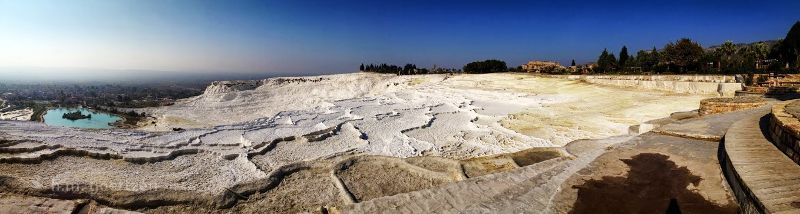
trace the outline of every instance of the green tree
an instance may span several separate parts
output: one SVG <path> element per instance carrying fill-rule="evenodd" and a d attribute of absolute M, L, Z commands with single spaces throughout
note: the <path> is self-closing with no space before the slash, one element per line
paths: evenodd
<path fill-rule="evenodd" d="M 700 68 L 699 72 L 708 73 L 713 73 L 716 69 L 714 66 L 718 58 L 718 57 L 714 51 L 704 51 L 704 52 L 700 60 Z"/>
<path fill-rule="evenodd" d="M 573 59 L 572 58 L 571 65 L 572 66 L 576 66 L 575 60 Z"/>
<path fill-rule="evenodd" d="M 724 73 L 734 73 L 735 58 L 735 54 L 737 49 L 731 40 L 726 41 L 719 47 L 715 51 L 715 55 L 719 56 L 718 63 L 718 70 Z"/>
<path fill-rule="evenodd" d="M 752 48 L 751 46 L 745 46 L 738 49 L 737 50 L 737 56 L 739 56 L 739 59 L 735 70 L 739 71 L 740 72 L 750 72 L 754 70 L 755 70 L 755 66 L 757 59 L 756 53 L 755 52 Z"/>
<path fill-rule="evenodd" d="M 635 61 L 637 65 L 635 66 L 638 66 L 642 68 L 642 70 L 648 70 L 649 72 L 650 66 L 648 65 L 648 61 L 651 54 L 648 51 L 644 50 L 639 50 L 637 53 L 634 61 Z"/>
<path fill-rule="evenodd" d="M 782 45 L 784 49 L 783 60 L 793 67 L 800 68 L 800 21 L 797 21 L 791 28 L 783 40 Z"/>
<path fill-rule="evenodd" d="M 631 55 L 628 59 L 626 65 L 628 69 L 626 71 L 632 73 L 640 71 L 641 66 L 640 62 L 636 56 Z"/>
<path fill-rule="evenodd" d="M 504 72 L 508 71 L 507 64 L 503 61 L 491 59 L 489 60 L 472 62 L 467 64 L 462 68 L 465 73 L 487 73 Z"/>
<path fill-rule="evenodd" d="M 603 51 L 598 59 L 597 64 L 598 64 L 597 71 L 602 73 L 613 72 L 617 67 L 617 60 L 613 53 L 608 53 L 607 49 L 603 49 L 605 50 Z"/>
<path fill-rule="evenodd" d="M 359 71 L 364 71 L 365 69 L 365 67 L 363 63 L 362 63 L 359 68 Z"/>
<path fill-rule="evenodd" d="M 769 55 L 768 53 L 768 58 L 777 59 L 782 60 L 781 54 L 783 40 L 781 39 L 777 41 L 770 47 Z"/>
<path fill-rule="evenodd" d="M 601 74 L 602 73 L 606 72 L 609 66 L 608 63 L 607 59 L 608 57 L 608 53 L 607 49 L 604 49 L 600 56 L 598 57 L 597 64 L 597 72 L 598 70 Z"/>
<path fill-rule="evenodd" d="M 645 71 L 654 71 L 659 62 L 659 54 L 656 48 L 654 47 L 649 51 L 641 51 L 637 54 L 637 58 L 641 63 L 641 65 Z"/>
<path fill-rule="evenodd" d="M 770 47 L 767 43 L 763 42 L 758 42 L 752 45 L 752 49 L 756 57 L 761 60 L 767 59 L 770 51 Z"/>
<path fill-rule="evenodd" d="M 606 59 L 607 62 L 605 62 L 609 65 L 608 69 L 608 72 L 612 72 L 618 69 L 619 68 L 617 59 L 613 53 L 609 53 Z"/>
<path fill-rule="evenodd" d="M 762 64 L 763 60 L 767 59 L 770 49 L 769 45 L 764 42 L 758 42 L 747 46 L 742 49 L 744 49 L 743 60 L 745 64 L 742 67 L 746 69 L 753 70 L 766 70 Z"/>
<path fill-rule="evenodd" d="M 683 38 L 674 43 L 670 43 L 666 45 L 663 51 L 664 53 L 662 57 L 667 65 L 674 65 L 679 68 L 678 73 L 687 73 L 689 69 L 697 69 L 699 65 L 700 59 L 703 57 L 704 51 L 701 45 L 687 38 Z"/>
<path fill-rule="evenodd" d="M 620 51 L 619 60 L 618 64 L 620 69 L 624 70 L 629 59 L 628 48 L 625 46 L 624 45 Z"/>
<path fill-rule="evenodd" d="M 659 52 L 658 51 L 654 45 L 650 53 L 651 55 L 651 59 L 654 63 L 654 65 L 658 63 L 658 61 L 660 58 L 661 53 Z"/>
<path fill-rule="evenodd" d="M 407 64 L 403 67 L 402 72 L 402 74 L 408 75 L 412 74 L 416 74 L 414 72 L 418 71 L 417 70 L 416 65 L 412 64 Z"/>

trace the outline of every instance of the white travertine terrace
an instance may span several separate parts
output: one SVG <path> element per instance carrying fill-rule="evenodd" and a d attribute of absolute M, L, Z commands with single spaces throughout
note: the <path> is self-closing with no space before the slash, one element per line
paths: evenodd
<path fill-rule="evenodd" d="M 15 110 L 14 111 L 0 112 L 0 120 L 8 120 L 25 121 L 30 120 L 33 114 L 34 113 L 32 109 L 26 108 L 25 109 Z"/>
<path fill-rule="evenodd" d="M 701 99 L 714 96 L 710 94 L 684 94 L 599 86 L 572 80 L 545 78 L 522 74 L 442 75 L 401 76 L 369 73 L 355 73 L 309 77 L 274 78 L 256 81 L 224 81 L 211 84 L 203 95 L 179 101 L 173 106 L 145 109 L 147 113 L 156 117 L 156 123 L 137 130 L 108 129 L 94 130 L 54 127 L 34 122 L 0 121 L 0 159 L 0 163 L 41 163 L 29 169 L 13 167 L 7 173 L 18 181 L 31 180 L 57 181 L 38 188 L 87 183 L 114 190 L 138 193 L 160 190 L 184 191 L 201 195 L 218 195 L 257 181 L 282 176 L 281 172 L 304 166 L 304 162 L 329 159 L 345 155 L 376 155 L 403 158 L 421 156 L 437 156 L 460 160 L 483 156 L 510 153 L 537 147 L 558 147 L 579 139 L 599 139 L 628 134 L 629 126 L 668 116 L 672 112 L 694 110 Z M 157 201 L 190 200 L 165 193 Z M 171 131 L 173 127 L 186 130 Z"/>
<path fill-rule="evenodd" d="M 603 88 L 570 81 L 503 74 L 449 76 L 443 75 L 403 76 L 357 73 L 312 77 L 276 78 L 258 81 L 226 81 L 213 83 L 203 95 L 183 100 L 175 105 L 147 110 L 159 119 L 154 126 L 143 127 L 143 131 L 121 130 L 88 130 L 54 127 L 32 122 L 0 122 L 0 132 L 7 138 L 41 142 L 46 148 L 31 148 L 32 152 L 8 156 L 2 159 L 28 159 L 62 150 L 74 149 L 93 153 L 110 155 L 132 161 L 149 162 L 172 158 L 183 153 L 211 152 L 230 159 L 263 149 L 267 145 L 291 137 L 301 141 L 321 141 L 337 135 L 350 144 L 328 148 L 324 144 L 291 149 L 296 160 L 312 159 L 352 150 L 362 153 L 400 157 L 427 155 L 440 155 L 455 158 L 463 158 L 517 151 L 526 148 L 556 146 L 578 139 L 607 137 L 626 133 L 628 126 L 665 116 L 672 112 L 695 109 L 701 95 L 678 96 L 659 92 L 638 92 Z M 188 129 L 176 132 L 151 132 L 147 130 L 168 130 L 175 127 Z M 514 128 L 531 131 L 521 134 Z M 526 127 L 519 128 L 519 123 L 527 123 Z M 537 131 L 550 134 L 537 135 Z"/>

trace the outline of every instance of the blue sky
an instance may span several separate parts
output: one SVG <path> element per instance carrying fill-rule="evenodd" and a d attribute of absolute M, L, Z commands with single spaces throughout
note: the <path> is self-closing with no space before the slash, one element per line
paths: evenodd
<path fill-rule="evenodd" d="M 21 68 L 86 70 L 90 72 L 132 72 L 136 70 L 147 70 L 195 73 L 238 73 L 311 74 L 352 72 L 362 63 L 412 63 L 426 67 L 433 65 L 459 67 L 470 61 L 494 58 L 516 65 L 531 59 L 557 60 L 567 64 L 573 58 L 579 63 L 593 61 L 604 47 L 616 53 L 624 44 L 632 51 L 660 46 L 683 37 L 689 37 L 706 46 L 729 40 L 743 42 L 782 38 L 794 22 L 800 20 L 800 0 L 773 1 L 515 1 L 299 1 L 105 0 L 0 0 L 0 74 Z"/>

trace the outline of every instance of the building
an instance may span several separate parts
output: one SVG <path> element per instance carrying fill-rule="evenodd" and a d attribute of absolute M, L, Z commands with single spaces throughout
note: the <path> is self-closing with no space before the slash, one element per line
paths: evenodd
<path fill-rule="evenodd" d="M 538 73 L 545 72 L 549 72 L 558 69 L 564 69 L 564 66 L 560 65 L 560 63 L 553 61 L 544 61 L 532 60 L 527 63 L 522 65 L 522 69 L 528 72 L 534 72 Z"/>
<path fill-rule="evenodd" d="M 582 64 L 577 66 L 576 72 L 580 74 L 588 74 L 592 73 L 595 68 L 597 68 L 597 63 L 591 62 L 593 63 Z"/>

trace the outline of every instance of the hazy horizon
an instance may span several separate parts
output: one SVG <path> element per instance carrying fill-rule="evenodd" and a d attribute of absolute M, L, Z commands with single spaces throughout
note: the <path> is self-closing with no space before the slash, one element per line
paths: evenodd
<path fill-rule="evenodd" d="M 62 83 L 72 84 L 77 83 L 110 83 L 121 84 L 163 83 L 174 82 L 185 83 L 208 82 L 222 80 L 243 80 L 262 79 L 274 77 L 291 76 L 306 76 L 311 75 L 334 74 L 321 72 L 317 73 L 305 73 L 301 74 L 289 72 L 238 72 L 190 71 L 174 71 L 140 70 L 106 69 L 76 68 L 36 68 L 32 67 L 24 68 L 0 68 L 0 84 L 6 83 L 11 84 Z"/>
<path fill-rule="evenodd" d="M 665 44 L 684 37 L 691 38 L 706 47 L 730 40 L 741 43 L 783 38 L 791 25 L 800 19 L 800 1 L 667 1 L 653 2 L 619 1 L 614 3 L 581 1 L 539 2 L 513 1 L 488 2 L 480 1 L 404 1 L 400 2 L 362 1 L 331 2 L 327 1 L 194 1 L 80 0 L 67 2 L 51 0 L 14 1 L 0 0 L 0 81 L 101 80 L 125 81 L 133 79 L 176 79 L 206 77 L 229 79 L 256 77 L 311 75 L 355 72 L 360 63 L 416 64 L 422 67 L 433 66 L 458 68 L 471 61 L 489 59 L 505 60 L 512 67 L 530 60 L 555 60 L 567 65 L 573 59 L 580 63 L 593 62 L 604 48 L 616 53 L 625 44 L 632 54 L 641 49 L 661 48 Z"/>

